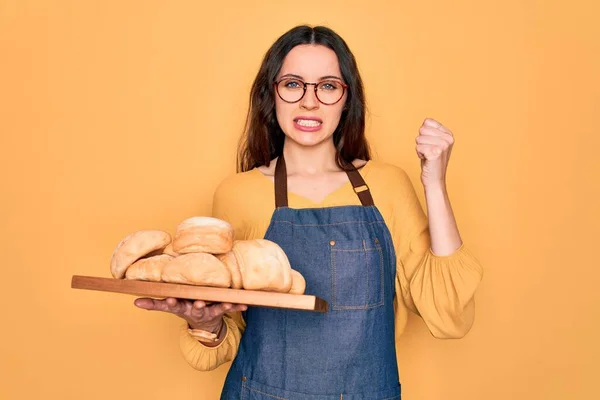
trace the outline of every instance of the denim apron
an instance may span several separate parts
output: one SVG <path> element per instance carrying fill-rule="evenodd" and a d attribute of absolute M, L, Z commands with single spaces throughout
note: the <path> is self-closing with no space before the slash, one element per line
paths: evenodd
<path fill-rule="evenodd" d="M 276 207 L 264 238 L 278 244 L 285 252 L 293 269 L 299 271 L 307 281 L 305 293 L 321 297 L 329 303 L 328 313 L 258 307 L 250 307 L 242 314 L 247 324 L 236 356 L 227 375 L 220 400 L 397 400 L 401 398 L 394 337 L 394 313 L 393 302 L 396 259 L 391 236 L 380 213 L 375 206 L 369 189 L 353 164 L 346 164 L 348 177 L 363 205 L 305 209 L 290 209 L 287 200 L 287 174 L 283 154 L 276 163 L 275 180 Z"/>

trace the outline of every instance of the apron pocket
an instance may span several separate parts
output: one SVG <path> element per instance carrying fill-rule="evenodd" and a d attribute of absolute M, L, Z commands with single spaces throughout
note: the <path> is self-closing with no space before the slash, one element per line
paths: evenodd
<path fill-rule="evenodd" d="M 383 254 L 381 246 L 376 238 L 360 240 L 342 240 L 330 242 L 332 278 L 332 310 L 359 310 L 383 306 L 384 278 L 384 267 Z"/>

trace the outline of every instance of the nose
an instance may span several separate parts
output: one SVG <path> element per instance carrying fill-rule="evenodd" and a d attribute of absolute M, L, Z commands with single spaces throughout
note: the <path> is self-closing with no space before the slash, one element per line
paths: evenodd
<path fill-rule="evenodd" d="M 313 85 L 307 85 L 307 87 L 304 95 L 300 102 L 300 107 L 306 110 L 313 110 L 319 108 L 319 101 L 316 96 L 315 90 Z"/>

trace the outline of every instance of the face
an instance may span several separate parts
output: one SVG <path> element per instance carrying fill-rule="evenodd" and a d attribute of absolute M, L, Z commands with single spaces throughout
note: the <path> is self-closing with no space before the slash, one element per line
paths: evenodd
<path fill-rule="evenodd" d="M 293 103 L 287 103 L 275 92 L 276 116 L 279 124 L 288 139 L 293 141 L 302 146 L 315 146 L 330 140 L 339 122 L 347 97 L 347 90 L 345 90 L 342 98 L 337 103 L 330 105 L 325 105 L 318 100 L 313 85 L 308 85 L 305 94 L 300 101 Z M 319 96 L 324 102 L 329 103 L 336 90 L 342 90 L 342 78 L 337 57 L 334 51 L 322 45 L 300 45 L 293 48 L 286 56 L 276 80 L 284 78 L 292 78 L 283 89 L 280 84 L 280 93 L 286 90 L 289 95 L 294 96 L 294 92 L 303 93 L 299 81 L 314 83 L 325 82 L 319 88 Z"/>

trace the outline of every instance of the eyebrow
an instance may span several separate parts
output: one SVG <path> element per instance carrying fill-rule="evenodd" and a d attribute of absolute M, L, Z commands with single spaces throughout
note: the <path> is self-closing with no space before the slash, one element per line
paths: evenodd
<path fill-rule="evenodd" d="M 319 77 L 319 81 L 321 81 L 327 79 L 334 79 L 342 81 L 344 80 L 340 77 L 332 75 L 327 75 L 320 78 Z M 288 78 L 288 77 L 292 78 L 296 78 L 302 80 L 304 80 L 305 79 L 301 76 L 294 74 L 286 74 L 280 77 L 283 78 Z"/>

